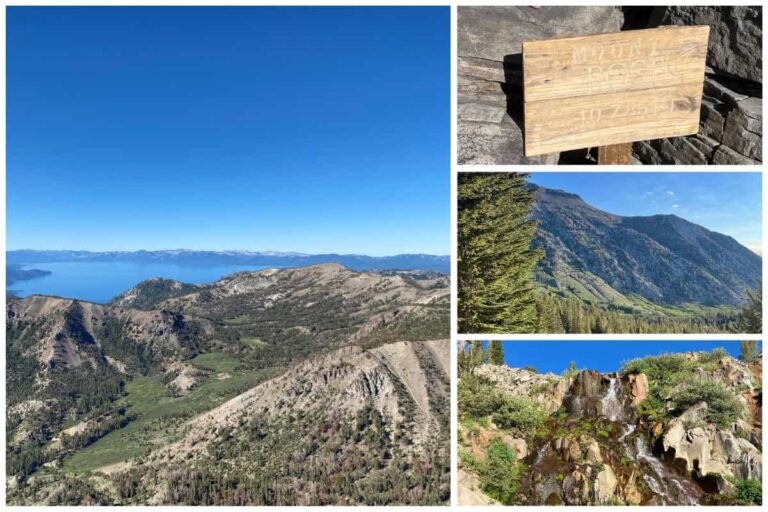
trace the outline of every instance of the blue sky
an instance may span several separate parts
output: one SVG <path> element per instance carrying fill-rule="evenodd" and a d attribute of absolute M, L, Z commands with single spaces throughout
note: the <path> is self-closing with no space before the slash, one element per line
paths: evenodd
<path fill-rule="evenodd" d="M 450 32 L 448 8 L 13 8 L 7 10 L 7 191 L 7 248 L 118 250 L 177 248 L 347 252 L 381 255 L 410 252 L 450 253 Z"/>
<path fill-rule="evenodd" d="M 601 372 L 610 372 L 619 370 L 623 361 L 646 356 L 672 352 L 677 353 L 691 351 L 709 351 L 719 347 L 726 349 L 728 353 L 736 357 L 740 354 L 739 341 L 660 341 L 638 340 L 626 341 L 604 340 L 595 340 L 591 341 L 504 341 L 505 362 L 511 367 L 533 366 L 543 373 L 551 372 L 559 374 L 568 367 L 570 361 L 575 361 L 578 368 L 597 370 Z"/>
<path fill-rule="evenodd" d="M 674 214 L 712 230 L 731 236 L 744 245 L 754 250 L 760 248 L 762 239 L 761 210 L 761 177 L 759 172 L 643 172 L 581 172 L 577 173 L 547 172 L 532 173 L 531 181 L 544 187 L 562 189 L 579 195 L 588 203 L 604 211 L 625 216 L 664 214 Z"/>

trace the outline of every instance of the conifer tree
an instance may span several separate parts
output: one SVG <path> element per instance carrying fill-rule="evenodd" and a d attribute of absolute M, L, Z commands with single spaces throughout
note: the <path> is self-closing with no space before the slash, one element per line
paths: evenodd
<path fill-rule="evenodd" d="M 474 340 L 470 342 L 470 368 L 472 369 L 480 366 L 484 363 L 485 357 L 485 351 L 482 342 Z"/>
<path fill-rule="evenodd" d="M 738 330 L 743 333 L 747 333 L 751 334 L 758 333 L 762 333 L 762 283 L 760 282 L 754 292 L 747 291 L 747 296 L 748 302 L 742 312 L 742 319 L 738 326 Z"/>
<path fill-rule="evenodd" d="M 489 356 L 488 354 L 489 363 L 495 365 L 504 365 L 504 353 L 501 340 L 489 341 Z"/>
<path fill-rule="evenodd" d="M 532 247 L 535 231 L 535 222 L 529 216 L 535 200 L 534 192 L 527 182 L 527 175 L 520 173 L 464 173 L 459 175 L 458 192 L 458 310 L 460 332 L 495 333 L 532 333 L 537 330 L 538 324 L 534 286 L 531 279 L 532 270 L 541 256 L 541 251 Z"/>
<path fill-rule="evenodd" d="M 746 340 L 740 342 L 740 346 L 741 358 L 744 362 L 753 362 L 757 359 L 758 353 L 758 342 L 755 340 Z"/>

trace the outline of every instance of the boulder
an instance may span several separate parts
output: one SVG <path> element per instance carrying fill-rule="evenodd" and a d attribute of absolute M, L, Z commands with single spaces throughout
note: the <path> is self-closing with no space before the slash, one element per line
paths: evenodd
<path fill-rule="evenodd" d="M 636 407 L 640 403 L 648 397 L 648 390 L 649 388 L 647 376 L 641 373 L 639 374 L 632 374 L 627 376 L 627 381 L 629 386 L 629 390 L 632 405 Z"/>
<path fill-rule="evenodd" d="M 618 480 L 612 468 L 608 465 L 604 465 L 601 471 L 597 475 L 594 483 L 593 498 L 596 503 L 601 504 L 609 502 L 615 495 L 616 488 L 618 484 Z"/>
<path fill-rule="evenodd" d="M 603 461 L 599 445 L 596 441 L 592 440 L 587 446 L 585 457 L 585 460 L 590 463 L 600 463 Z"/>
<path fill-rule="evenodd" d="M 589 482 L 585 474 L 577 469 L 565 476 L 562 484 L 563 496 L 564 501 L 570 505 L 579 505 L 588 502 L 590 493 Z"/>
<path fill-rule="evenodd" d="M 527 442 L 523 439 L 514 438 L 510 436 L 503 436 L 502 441 L 509 446 L 515 451 L 516 457 L 519 460 L 521 460 L 528 456 L 528 446 Z"/>
<path fill-rule="evenodd" d="M 596 6 L 565 7 L 561 6 L 460 6 L 458 10 L 457 32 L 458 42 L 458 113 L 458 163 L 463 164 L 493 164 L 556 163 L 558 155 L 528 158 L 524 157 L 522 123 L 522 67 L 521 58 L 522 42 L 560 37 L 615 32 L 621 29 L 623 14 L 618 7 Z"/>

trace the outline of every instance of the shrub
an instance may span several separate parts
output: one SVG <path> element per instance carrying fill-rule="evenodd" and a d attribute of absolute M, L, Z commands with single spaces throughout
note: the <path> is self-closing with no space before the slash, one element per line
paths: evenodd
<path fill-rule="evenodd" d="M 651 380 L 662 380 L 669 377 L 673 374 L 684 370 L 686 366 L 686 361 L 685 357 L 679 354 L 661 354 L 663 355 L 635 359 L 624 362 L 621 371 L 622 375 L 637 374 L 643 373 Z"/>
<path fill-rule="evenodd" d="M 723 348 L 716 348 L 709 352 L 704 352 L 700 353 L 698 360 L 699 362 L 704 364 L 711 363 L 716 363 L 728 356 L 727 351 Z"/>
<path fill-rule="evenodd" d="M 520 397 L 509 397 L 505 401 L 493 416 L 493 420 L 496 425 L 504 429 L 517 430 L 524 433 L 531 433 L 537 430 L 544 422 L 548 415 L 541 404 L 533 400 Z"/>
<path fill-rule="evenodd" d="M 488 446 L 485 461 L 480 465 L 479 476 L 482 490 L 489 496 L 506 505 L 515 504 L 517 494 L 520 490 L 520 481 L 525 471 L 525 467 L 517 461 L 515 451 L 504 443 L 497 439 L 492 439 Z"/>
<path fill-rule="evenodd" d="M 739 480 L 735 482 L 736 490 L 733 497 L 741 504 L 750 505 L 754 504 L 758 505 L 762 505 L 762 493 L 761 482 L 757 480 Z"/>
<path fill-rule="evenodd" d="M 504 398 L 491 381 L 486 378 L 471 374 L 467 374 L 460 379 L 458 387 L 458 406 L 459 412 L 462 417 L 470 417 L 477 418 L 490 415 L 499 409 L 504 402 Z"/>
<path fill-rule="evenodd" d="M 673 414 L 679 414 L 691 407 L 701 402 L 706 402 L 708 406 L 707 419 L 724 429 L 742 417 L 744 412 L 743 407 L 736 399 L 733 393 L 728 390 L 719 382 L 705 381 L 693 381 L 674 393 L 671 398 Z"/>
<path fill-rule="evenodd" d="M 639 403 L 637 407 L 637 411 L 640 416 L 647 417 L 650 421 L 657 422 L 664 422 L 667 417 L 666 405 L 664 400 L 654 397 L 648 397 L 648 398 Z"/>

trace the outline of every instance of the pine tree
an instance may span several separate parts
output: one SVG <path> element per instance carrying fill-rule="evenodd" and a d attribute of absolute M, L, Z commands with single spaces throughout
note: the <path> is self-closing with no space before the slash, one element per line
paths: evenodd
<path fill-rule="evenodd" d="M 740 342 L 741 359 L 745 362 L 753 362 L 757 359 L 758 353 L 758 342 L 754 340 L 746 340 Z"/>
<path fill-rule="evenodd" d="M 482 341 L 470 341 L 470 370 L 480 366 L 484 363 L 485 357 L 485 352 Z"/>
<path fill-rule="evenodd" d="M 762 333 L 762 283 L 760 282 L 754 292 L 747 291 L 747 296 L 748 302 L 742 311 L 742 318 L 738 326 L 738 330 L 742 332 L 751 334 Z"/>
<path fill-rule="evenodd" d="M 489 341 L 489 354 L 488 358 L 490 364 L 497 365 L 504 365 L 504 353 L 501 340 Z"/>
<path fill-rule="evenodd" d="M 541 256 L 541 251 L 532 247 L 535 231 L 535 222 L 529 216 L 535 200 L 533 190 L 527 182 L 527 173 L 464 173 L 459 175 L 458 192 L 458 312 L 460 332 L 495 333 L 532 333 L 537 330 L 538 324 L 534 286 L 531 279 L 532 270 Z"/>

